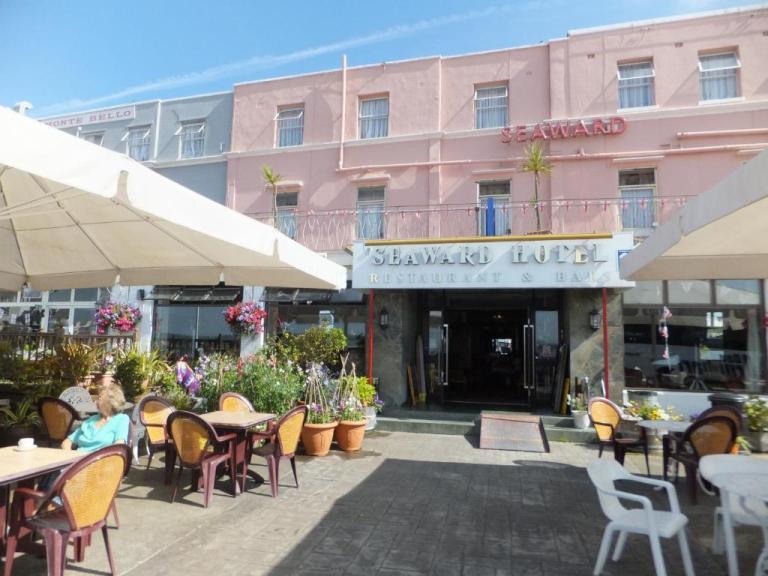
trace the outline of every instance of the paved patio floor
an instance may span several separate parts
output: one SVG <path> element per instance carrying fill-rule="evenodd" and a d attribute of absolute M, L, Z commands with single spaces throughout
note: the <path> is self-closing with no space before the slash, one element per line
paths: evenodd
<path fill-rule="evenodd" d="M 299 457 L 300 491 L 293 488 L 289 465 L 283 464 L 279 499 L 270 498 L 268 486 L 249 485 L 251 490 L 236 499 L 226 493 L 226 476 L 218 486 L 209 509 L 202 508 L 202 494 L 185 491 L 182 500 L 170 505 L 170 488 L 163 485 L 162 459 L 156 459 L 151 470 L 134 467 L 117 498 L 122 527 L 109 530 L 119 573 L 137 576 L 162 574 L 191 576 L 202 575 L 376 574 L 381 576 L 430 574 L 441 575 L 591 575 L 605 521 L 583 466 L 598 454 L 594 447 L 554 443 L 550 454 L 481 450 L 465 437 L 399 433 L 373 433 L 366 438 L 364 453 L 348 456 L 337 451 L 324 458 Z M 697 575 L 726 575 L 725 558 L 710 553 L 714 499 L 701 494 L 699 506 L 689 506 L 682 479 L 677 490 L 690 522 L 689 537 Z M 627 576 L 654 574 L 647 539 L 631 535 L 620 562 L 608 562 L 605 574 Z M 763 540 L 758 530 L 744 527 L 737 532 L 742 574 L 751 574 Z M 84 564 L 69 564 L 68 574 L 103 574 L 109 572 L 100 536 L 95 536 Z M 19 555 L 13 574 L 45 574 L 45 559 Z M 663 544 L 669 575 L 684 574 L 676 541 Z M 641 456 L 629 455 L 626 464 L 634 472 L 644 468 Z M 660 457 L 653 456 L 652 473 L 660 474 Z M 643 491 L 657 502 L 662 502 L 659 493 Z"/>

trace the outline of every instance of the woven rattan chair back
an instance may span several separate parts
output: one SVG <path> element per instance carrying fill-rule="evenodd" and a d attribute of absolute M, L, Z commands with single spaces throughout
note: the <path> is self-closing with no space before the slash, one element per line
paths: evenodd
<path fill-rule="evenodd" d="M 216 436 L 212 426 L 195 414 L 184 411 L 176 411 L 169 416 L 168 423 L 168 429 L 175 446 L 176 452 L 184 466 L 191 467 L 199 466 Z"/>
<path fill-rule="evenodd" d="M 165 442 L 166 438 L 166 434 L 165 425 L 170 415 L 176 410 L 167 400 L 157 397 L 149 396 L 142 399 L 139 408 L 139 417 L 141 424 L 146 427 L 146 435 L 150 442 L 154 444 L 160 444 Z"/>
<path fill-rule="evenodd" d="M 279 447 L 281 454 L 291 454 L 295 453 L 308 410 L 307 406 L 303 405 L 292 409 L 283 416 L 276 425 L 276 434 Z"/>
<path fill-rule="evenodd" d="M 226 392 L 219 398 L 219 409 L 223 411 L 234 412 L 254 412 L 253 407 L 249 400 L 242 395 L 234 392 Z"/>
<path fill-rule="evenodd" d="M 51 397 L 44 397 L 39 400 L 38 405 L 38 409 L 40 416 L 44 423 L 51 440 L 60 442 L 64 440 L 71 431 L 73 424 L 79 417 L 77 411 L 64 401 Z"/>
<path fill-rule="evenodd" d="M 601 441 L 608 442 L 612 440 L 614 432 L 618 427 L 621 421 L 621 410 L 612 402 L 604 398 L 592 398 L 589 403 L 589 414 L 598 437 Z"/>
<path fill-rule="evenodd" d="M 737 437 L 741 431 L 742 419 L 741 414 L 739 410 L 731 406 L 715 406 L 706 410 L 699 415 L 696 420 L 713 416 L 724 416 L 732 420 L 736 428 Z"/>
<path fill-rule="evenodd" d="M 126 445 L 113 445 L 91 453 L 65 471 L 55 484 L 51 494 L 60 496 L 72 530 L 78 530 L 91 526 L 105 520 L 118 489 L 125 469 L 130 461 L 130 452 Z"/>
<path fill-rule="evenodd" d="M 683 440 L 683 445 L 691 444 L 697 458 L 712 454 L 726 454 L 730 451 L 736 439 L 736 426 L 731 418 L 727 416 L 710 416 L 703 418 L 699 418 L 686 430 Z"/>

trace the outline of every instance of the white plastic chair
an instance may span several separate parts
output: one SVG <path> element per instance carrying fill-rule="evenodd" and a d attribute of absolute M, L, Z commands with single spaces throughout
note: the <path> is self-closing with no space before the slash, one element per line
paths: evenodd
<path fill-rule="evenodd" d="M 601 508 L 610 521 L 605 530 L 594 571 L 595 576 L 599 575 L 603 570 L 615 531 L 619 535 L 612 559 L 617 562 L 620 558 L 629 533 L 643 534 L 649 537 L 655 569 L 657 576 L 666 576 L 666 570 L 661 548 L 660 538 L 670 538 L 677 535 L 680 547 L 686 576 L 695 576 L 685 531 L 688 518 L 680 512 L 679 504 L 674 486 L 670 482 L 638 476 L 628 473 L 618 462 L 611 460 L 595 460 L 588 465 L 587 469 L 591 480 L 597 489 Z M 617 490 L 613 482 L 618 480 L 628 480 L 666 489 L 670 505 L 670 511 L 655 511 L 648 497 Z M 642 508 L 628 509 L 623 506 L 619 499 L 640 503 Z"/>
<path fill-rule="evenodd" d="M 95 403 L 87 389 L 79 386 L 73 386 L 67 388 L 61 392 L 58 398 L 69 404 L 79 412 L 83 413 L 87 412 L 95 407 Z"/>
<path fill-rule="evenodd" d="M 764 548 L 758 559 L 755 572 L 756 576 L 767 572 L 762 569 L 768 559 L 768 510 L 761 499 L 746 499 L 733 494 L 727 494 L 730 514 L 730 526 L 725 526 L 725 514 L 722 506 L 715 507 L 714 516 L 713 553 L 721 554 L 731 547 L 729 557 L 736 558 L 734 535 L 733 529 L 739 525 L 756 526 L 763 528 L 764 542 Z M 711 479 L 719 473 L 738 474 L 765 474 L 767 468 L 764 460 L 746 456 L 724 455 L 707 455 L 700 460 L 699 469 L 701 476 L 706 479 Z"/>

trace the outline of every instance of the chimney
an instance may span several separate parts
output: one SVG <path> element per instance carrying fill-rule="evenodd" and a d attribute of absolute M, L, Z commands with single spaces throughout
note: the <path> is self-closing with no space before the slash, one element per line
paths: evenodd
<path fill-rule="evenodd" d="M 29 102 L 25 100 L 18 102 L 13 106 L 13 110 L 23 115 L 26 115 L 27 111 L 33 108 L 33 105 Z"/>

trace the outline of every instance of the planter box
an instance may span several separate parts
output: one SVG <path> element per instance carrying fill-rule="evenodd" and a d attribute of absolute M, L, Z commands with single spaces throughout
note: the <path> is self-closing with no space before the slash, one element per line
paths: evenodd
<path fill-rule="evenodd" d="M 748 438 L 753 452 L 768 452 L 768 432 L 764 431 L 760 432 L 754 431 L 750 431 Z"/>

